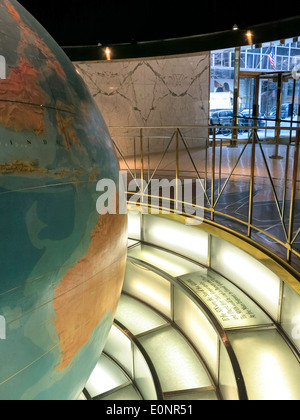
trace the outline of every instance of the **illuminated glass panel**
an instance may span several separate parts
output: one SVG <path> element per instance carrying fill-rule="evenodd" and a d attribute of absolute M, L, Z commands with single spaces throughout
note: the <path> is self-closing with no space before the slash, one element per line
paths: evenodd
<path fill-rule="evenodd" d="M 184 259 L 165 251 L 160 250 L 150 246 L 140 245 L 128 251 L 128 255 L 136 258 L 146 262 L 174 277 L 176 277 L 188 273 L 196 271 L 199 269 L 199 266 Z"/>
<path fill-rule="evenodd" d="M 157 395 L 156 390 L 153 379 L 152 374 L 146 361 L 144 357 L 141 352 L 135 344 L 134 347 L 134 366 L 135 382 L 140 392 L 145 400 L 157 400 L 158 396 Z"/>
<path fill-rule="evenodd" d="M 170 287 L 170 282 L 158 275 L 138 265 L 134 262 L 129 261 L 128 259 L 123 290 L 129 294 L 143 301 L 153 307 L 158 311 L 169 318 L 171 317 Z"/>
<path fill-rule="evenodd" d="M 274 320 L 277 320 L 280 291 L 280 278 L 254 258 L 245 252 L 223 240 L 216 237 L 212 237 L 211 256 L 211 267 L 222 275 L 230 280 L 243 290 L 258 303 L 271 315 Z"/>
<path fill-rule="evenodd" d="M 195 260 L 206 265 L 208 254 L 208 234 L 195 227 L 185 225 L 181 223 L 166 219 L 145 215 L 143 217 L 143 231 L 144 241 L 154 244 L 178 253 L 179 254 Z"/>
<path fill-rule="evenodd" d="M 238 358 L 247 388 L 249 399 L 254 400 L 300 400 L 300 366 L 297 360 L 284 340 L 276 330 L 254 331 L 250 331 L 244 332 L 232 332 L 228 334 L 231 343 Z"/>
<path fill-rule="evenodd" d="M 161 326 L 167 323 L 164 319 L 146 305 L 139 301 L 123 294 L 120 300 L 115 318 L 125 326 L 127 327 L 132 334 L 137 335 Z"/>
<path fill-rule="evenodd" d="M 282 306 L 282 311 L 281 320 L 282 326 L 285 331 L 298 349 L 300 352 L 300 296 L 288 285 L 284 283 Z"/>
<path fill-rule="evenodd" d="M 118 362 L 118 363 L 129 375 L 131 378 L 133 375 L 133 361 L 132 346 L 131 341 L 120 329 L 113 325 L 107 340 L 104 350 L 108 355 Z"/>
<path fill-rule="evenodd" d="M 224 345 L 221 341 L 220 343 L 220 358 L 219 381 L 219 386 L 222 396 L 224 400 L 238 400 L 239 398 L 236 379 L 231 361 Z"/>
<path fill-rule="evenodd" d="M 130 239 L 128 239 L 128 247 L 130 247 L 138 243 L 138 241 Z"/>
<path fill-rule="evenodd" d="M 179 333 L 171 327 L 167 327 L 163 329 L 149 334 L 140 338 L 141 343 L 149 355 L 154 365 L 160 380 L 163 392 L 167 392 L 187 389 L 191 389 L 211 386 L 210 381 L 203 367 L 195 353 Z"/>
<path fill-rule="evenodd" d="M 199 400 L 208 401 L 213 401 L 218 400 L 217 396 L 215 391 L 211 390 L 206 390 L 208 391 L 188 392 L 164 395 L 164 399 L 168 401 L 178 400 L 185 401 Z"/>
<path fill-rule="evenodd" d="M 125 400 L 134 401 L 141 400 L 141 398 L 132 385 L 129 385 L 117 391 L 113 392 L 105 397 L 101 398 L 97 398 L 97 400 L 109 400 L 107 401 L 114 400 L 120 400 L 118 401 Z"/>
<path fill-rule="evenodd" d="M 192 273 L 181 278 L 184 284 L 188 286 L 207 306 L 218 320 L 224 329 L 231 328 L 238 328 L 263 325 L 272 325 L 271 319 L 243 292 L 230 282 L 211 270 L 203 268 L 196 273 Z"/>
<path fill-rule="evenodd" d="M 198 351 L 208 367 L 215 380 L 218 378 L 218 358 L 219 360 L 218 348 L 219 340 L 217 334 L 212 326 L 199 307 L 196 306 L 179 288 L 175 288 L 174 297 L 174 320 L 183 332 L 192 342 Z"/>
<path fill-rule="evenodd" d="M 93 398 L 98 395 L 105 393 L 113 389 L 126 383 L 128 380 L 119 367 L 112 362 L 109 358 L 104 355 L 102 355 L 90 377 L 86 385 L 86 388 L 91 397 Z"/>
<path fill-rule="evenodd" d="M 130 212 L 129 210 L 128 215 L 128 238 L 136 240 L 140 240 L 141 238 L 141 214 L 136 212 Z"/>

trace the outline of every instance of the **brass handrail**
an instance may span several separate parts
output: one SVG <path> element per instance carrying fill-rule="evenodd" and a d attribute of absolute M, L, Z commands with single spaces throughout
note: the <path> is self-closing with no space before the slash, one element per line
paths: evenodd
<path fill-rule="evenodd" d="M 221 216 L 225 221 L 237 223 L 240 227 L 244 225 L 247 231 L 244 236 L 262 245 L 263 239 L 254 234 L 261 234 L 270 239 L 284 251 L 283 260 L 295 268 L 299 269 L 300 259 L 300 251 L 295 247 L 296 241 L 300 234 L 300 227 L 295 225 L 297 193 L 300 189 L 298 171 L 300 127 L 280 127 L 279 136 L 282 131 L 297 133 L 293 143 L 284 144 L 280 145 L 286 148 L 286 159 L 282 160 L 284 168 L 283 173 L 284 186 L 282 194 L 282 203 L 279 197 L 263 147 L 264 145 L 275 146 L 275 155 L 268 158 L 274 159 L 278 158 L 278 137 L 271 143 L 265 143 L 259 139 L 258 130 L 275 130 L 275 126 L 258 127 L 250 126 L 224 126 L 190 125 L 186 126 L 161 126 L 139 127 L 132 126 L 110 127 L 110 130 L 125 130 L 135 138 L 137 138 L 140 145 L 139 152 L 134 148 L 135 171 L 131 168 L 127 158 L 116 141 L 116 134 L 112 136 L 118 153 L 132 179 L 138 179 L 137 172 L 141 173 L 141 178 L 145 181 L 147 186 L 158 172 L 161 164 L 173 142 L 173 149 L 175 165 L 170 170 L 176 181 L 175 198 L 169 198 L 172 207 L 171 211 L 175 212 L 180 206 L 187 205 L 197 207 L 195 203 L 187 203 L 178 196 L 178 181 L 181 177 L 180 172 L 186 172 L 180 168 L 180 154 L 182 149 L 186 153 L 195 173 L 195 179 L 199 179 L 205 198 L 205 203 L 203 207 L 205 220 L 216 223 L 215 216 Z M 233 178 L 235 170 L 245 152 L 245 150 L 251 148 L 251 162 L 249 170 L 249 194 L 246 202 L 249 206 L 247 220 L 240 218 L 235 215 L 225 213 L 217 207 L 229 181 Z M 259 152 L 262 157 L 262 164 L 267 174 L 271 193 L 274 197 L 274 204 L 278 213 L 279 223 L 282 229 L 282 234 L 277 236 L 269 232 L 270 224 L 265 226 L 257 225 L 253 219 L 254 193 L 254 185 L 259 176 L 255 174 L 256 159 Z M 201 133 L 202 151 L 205 145 L 205 172 L 198 169 L 187 140 L 188 137 L 182 134 L 184 129 L 210 130 L 211 136 Z M 150 175 L 149 160 L 152 153 L 149 146 L 147 152 L 144 143 L 145 139 L 160 143 L 157 133 L 153 137 L 149 134 L 154 130 L 170 130 L 169 138 L 164 131 L 163 136 L 167 143 L 163 150 L 155 154 L 161 153 L 161 157 Z M 242 149 L 237 158 L 230 168 L 230 172 L 226 177 L 225 182 L 221 186 L 222 164 L 222 149 L 228 141 L 230 146 L 237 146 L 241 145 Z M 232 141 L 228 138 L 221 138 L 216 134 L 219 127 L 232 130 L 241 128 L 249 133 L 246 138 Z M 148 198 L 162 199 L 165 197 L 148 194 L 143 191 L 138 191 L 142 198 L 141 202 Z M 293 159 L 293 167 L 290 168 L 289 158 L 290 148 L 294 148 Z M 219 173 L 218 188 L 215 187 L 216 171 Z M 220 149 L 219 168 L 216 161 L 218 149 Z M 232 230 L 241 234 L 237 227 L 230 226 Z M 148 180 L 146 171 L 147 153 L 148 155 Z M 158 206 L 160 211 L 164 211 L 163 206 Z M 226 226 L 226 222 L 222 225 L 219 221 L 219 226 Z M 128 191 L 128 197 L 133 194 Z M 211 149 L 211 156 L 207 153 Z"/>

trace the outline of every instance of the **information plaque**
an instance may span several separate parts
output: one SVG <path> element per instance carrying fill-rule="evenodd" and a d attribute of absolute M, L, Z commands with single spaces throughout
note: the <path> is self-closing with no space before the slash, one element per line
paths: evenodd
<path fill-rule="evenodd" d="M 194 292 L 205 304 L 211 311 L 218 320 L 224 329 L 240 328 L 264 325 L 272 325 L 272 321 L 258 305 L 254 302 L 242 291 L 232 283 L 210 269 L 204 268 L 200 271 L 189 274 L 180 277 L 180 280 Z"/>

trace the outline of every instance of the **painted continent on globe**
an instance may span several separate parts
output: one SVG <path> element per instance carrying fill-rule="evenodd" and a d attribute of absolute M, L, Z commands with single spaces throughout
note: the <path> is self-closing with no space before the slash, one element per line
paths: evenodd
<path fill-rule="evenodd" d="M 57 44 L 26 10 L 14 0 L 0 0 L 0 64 L 5 66 L 5 77 L 0 80 L 0 317 L 5 320 L 6 336 L 0 340 L 0 400 L 43 399 L 77 399 L 98 360 L 109 332 L 122 289 L 126 259 L 127 232 L 125 215 L 98 214 L 96 208 L 97 197 L 96 185 L 99 179 L 113 179 L 119 185 L 119 166 L 107 128 L 88 90 L 72 64 Z"/>

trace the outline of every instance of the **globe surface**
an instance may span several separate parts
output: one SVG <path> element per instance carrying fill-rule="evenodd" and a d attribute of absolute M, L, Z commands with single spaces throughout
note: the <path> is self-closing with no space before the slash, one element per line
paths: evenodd
<path fill-rule="evenodd" d="M 96 184 L 99 179 L 108 178 L 118 183 L 119 169 L 113 146 L 104 121 L 81 78 L 58 45 L 28 12 L 14 0 L 0 0 L 0 146 L 0 314 L 1 318 L 0 337 L 0 399 L 77 399 L 98 360 L 111 326 L 122 288 L 126 256 L 126 217 L 122 215 L 98 214 L 96 208 L 97 197 Z"/>

